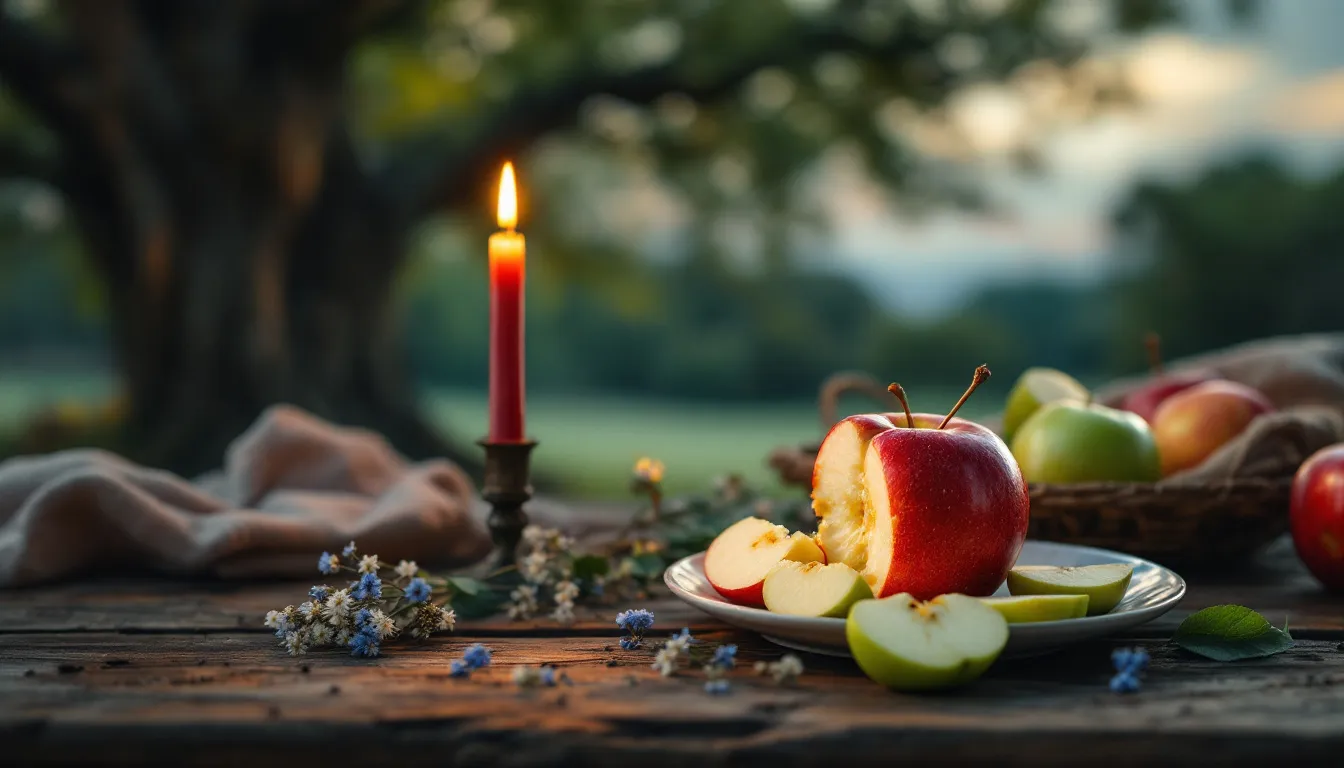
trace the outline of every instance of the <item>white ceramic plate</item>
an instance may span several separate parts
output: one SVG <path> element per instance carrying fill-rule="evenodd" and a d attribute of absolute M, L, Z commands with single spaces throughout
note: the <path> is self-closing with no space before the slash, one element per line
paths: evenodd
<path fill-rule="evenodd" d="M 1178 604 L 1187 589 L 1184 580 L 1172 571 L 1149 561 L 1113 551 L 1058 543 L 1027 541 L 1018 558 L 1017 565 L 1049 565 L 1072 566 L 1119 562 L 1134 565 L 1134 571 L 1130 586 L 1122 602 L 1107 615 L 1067 620 L 1010 625 L 1010 637 L 1004 653 L 1011 656 L 1031 656 L 1050 652 L 1072 643 L 1101 637 L 1137 626 L 1157 618 Z M 795 649 L 830 655 L 849 656 L 842 618 L 807 618 L 775 614 L 765 610 L 732 604 L 717 593 L 704 576 L 704 552 L 677 561 L 665 571 L 664 580 L 671 590 L 682 600 L 729 624 L 759 633 L 771 642 Z M 996 594 L 1007 595 L 1006 587 L 1001 585 Z"/>

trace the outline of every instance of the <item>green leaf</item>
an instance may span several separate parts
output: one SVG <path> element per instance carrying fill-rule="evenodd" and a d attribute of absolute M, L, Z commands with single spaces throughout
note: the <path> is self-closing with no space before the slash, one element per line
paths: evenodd
<path fill-rule="evenodd" d="M 1287 632 L 1273 626 L 1260 614 L 1246 607 L 1234 605 L 1221 605 L 1204 609 L 1186 618 L 1179 627 L 1173 639 L 1175 643 L 1186 650 L 1217 661 L 1231 661 L 1269 656 L 1283 651 L 1293 646 L 1294 642 Z"/>
<path fill-rule="evenodd" d="M 596 576 L 606 575 L 609 571 L 609 562 L 607 558 L 596 555 L 586 555 L 573 558 L 572 567 L 574 577 L 587 582 Z"/>
<path fill-rule="evenodd" d="M 468 595 L 476 595 L 481 592 L 489 590 L 489 586 L 485 583 L 477 579 L 469 577 L 454 576 L 447 578 L 447 582 L 452 586 L 457 593 Z"/>
<path fill-rule="evenodd" d="M 460 619 L 472 619 L 489 617 L 498 613 L 502 610 L 507 600 L 504 593 L 487 588 L 475 593 L 462 593 L 454 596 L 450 602 L 450 606 Z"/>
<path fill-rule="evenodd" d="M 632 575 L 641 578 L 652 579 L 662 575 L 665 565 L 663 559 L 654 553 L 645 553 L 631 557 L 632 563 Z"/>

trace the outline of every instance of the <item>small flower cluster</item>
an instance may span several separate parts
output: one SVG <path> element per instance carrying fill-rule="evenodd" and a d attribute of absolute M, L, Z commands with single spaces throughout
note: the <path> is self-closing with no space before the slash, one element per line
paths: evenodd
<path fill-rule="evenodd" d="M 1114 693 L 1132 693 L 1137 691 L 1141 684 L 1140 675 L 1146 668 L 1150 659 L 1148 652 L 1139 646 L 1134 648 L 1120 648 L 1115 650 L 1111 657 L 1116 673 L 1110 680 L 1109 687 Z"/>
<path fill-rule="evenodd" d="M 726 677 L 727 672 L 735 667 L 737 646 L 732 644 L 725 644 L 717 647 L 709 662 L 703 666 L 703 670 L 707 679 L 704 687 L 707 692 L 713 694 L 723 694 L 729 692 L 729 682 Z"/>
<path fill-rule="evenodd" d="M 639 648 L 643 640 L 644 635 L 652 626 L 654 622 L 654 614 L 650 611 L 643 609 L 634 609 L 618 613 L 615 620 L 617 626 L 626 632 L 620 639 L 620 647 L 625 650 L 634 650 Z"/>
<path fill-rule="evenodd" d="M 789 684 L 795 681 L 804 671 L 804 667 L 800 658 L 793 654 L 785 654 L 776 662 L 757 661 L 753 668 L 757 675 L 769 674 L 777 684 Z"/>
<path fill-rule="evenodd" d="M 524 582 L 512 591 L 506 609 L 509 617 L 518 620 L 529 619 L 539 612 L 544 604 L 551 608 L 549 614 L 550 618 L 564 625 L 573 624 L 575 603 L 580 595 L 580 586 L 573 577 L 573 539 L 554 529 L 547 529 L 530 524 L 523 530 L 523 546 L 527 551 L 519 561 L 518 570 Z M 590 594 L 600 594 L 602 587 L 601 577 L 595 577 L 589 587 Z"/>
<path fill-rule="evenodd" d="M 514 668 L 512 676 L 515 684 L 522 688 L 541 687 L 555 687 L 557 683 L 556 667 L 549 665 L 541 666 L 519 666 Z"/>
<path fill-rule="evenodd" d="M 697 642 L 690 632 L 688 628 L 683 628 L 679 633 L 673 634 L 657 652 L 653 663 L 651 667 L 665 677 L 672 676 L 677 670 L 681 661 L 689 658 L 692 644 Z"/>
<path fill-rule="evenodd" d="M 310 649 L 328 646 L 348 648 L 352 655 L 370 658 L 380 655 L 382 643 L 405 633 L 418 638 L 428 637 L 433 632 L 453 629 L 456 617 L 448 604 L 446 590 L 438 604 L 433 599 L 433 590 L 414 562 L 403 560 L 394 567 L 382 563 L 376 555 L 360 555 L 353 540 L 337 555 L 325 551 L 318 559 L 318 570 L 325 575 L 350 574 L 355 578 L 346 587 L 337 589 L 327 585 L 312 586 L 306 602 L 267 612 L 263 625 L 273 630 L 290 656 L 305 655 Z"/>
<path fill-rule="evenodd" d="M 477 643 L 470 646 L 464 651 L 461 659 L 453 660 L 450 664 L 450 673 L 452 677 L 461 678 L 469 678 L 473 672 L 490 665 L 492 660 L 492 652 L 487 646 Z"/>

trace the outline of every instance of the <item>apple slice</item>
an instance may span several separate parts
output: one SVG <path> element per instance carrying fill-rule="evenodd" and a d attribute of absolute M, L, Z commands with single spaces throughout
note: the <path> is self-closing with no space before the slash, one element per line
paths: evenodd
<path fill-rule="evenodd" d="M 764 607 L 763 585 L 766 576 L 779 562 L 788 560 L 801 562 L 824 561 L 824 554 L 810 536 L 799 532 L 791 533 L 785 527 L 763 519 L 753 517 L 741 520 L 725 529 L 709 546 L 704 563 L 705 574 L 711 585 L 728 600 L 745 605 Z"/>
<path fill-rule="evenodd" d="M 1002 420 L 1002 434 L 1005 441 L 1010 443 L 1018 428 L 1044 404 L 1061 400 L 1076 400 L 1085 402 L 1091 399 L 1089 391 L 1078 381 L 1062 371 L 1048 368 L 1029 368 L 1021 375 L 1008 396 Z"/>
<path fill-rule="evenodd" d="M 904 691 L 930 690 L 963 684 L 978 678 L 999 656 L 1009 637 L 1008 624 L 1001 614 L 976 598 L 958 594 L 943 595 L 926 602 L 918 601 L 906 592 L 889 598 L 857 602 L 851 609 L 846 622 L 846 637 L 853 657 L 863 671 L 873 680 L 892 689 Z"/>
<path fill-rule="evenodd" d="M 1064 620 L 1080 618 L 1086 615 L 1090 599 L 1088 595 L 1039 595 L 980 598 L 983 602 L 998 611 L 1011 624 Z"/>
<path fill-rule="evenodd" d="M 776 613 L 809 617 L 845 617 L 853 603 L 873 597 L 871 589 L 858 572 L 844 563 L 825 564 L 817 561 L 803 563 L 787 560 L 779 563 L 766 575 L 763 587 L 763 600 L 767 609 Z"/>
<path fill-rule="evenodd" d="M 1007 576 L 1007 587 L 1013 596 L 1034 595 L 1087 595 L 1089 599 L 1087 614 L 1093 616 L 1108 613 L 1123 599 L 1131 579 L 1133 570 L 1131 565 L 1120 563 L 1109 563 L 1095 565 L 1070 567 L 1041 565 L 1019 566 L 1010 570 Z"/>

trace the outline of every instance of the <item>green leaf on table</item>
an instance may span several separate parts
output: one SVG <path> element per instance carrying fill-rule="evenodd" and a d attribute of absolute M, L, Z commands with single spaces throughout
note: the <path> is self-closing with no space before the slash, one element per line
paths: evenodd
<path fill-rule="evenodd" d="M 1186 650 L 1216 661 L 1232 661 L 1269 656 L 1286 650 L 1294 645 L 1294 641 L 1286 631 L 1273 626 L 1260 614 L 1246 607 L 1234 605 L 1220 605 L 1201 610 L 1186 618 L 1179 627 L 1173 639 L 1176 644 Z"/>
<path fill-rule="evenodd" d="M 489 585 L 475 578 L 460 576 L 447 577 L 447 582 L 458 594 L 475 595 L 490 589 Z"/>
<path fill-rule="evenodd" d="M 474 619 L 488 617 L 499 613 L 507 602 L 506 593 L 492 589 L 487 586 L 479 591 L 471 593 L 461 592 L 457 594 L 449 601 L 449 605 L 456 613 L 459 619 Z"/>
<path fill-rule="evenodd" d="M 652 579 L 661 576 L 665 567 L 663 559 L 655 553 L 644 553 L 630 557 L 632 564 L 632 575 L 639 578 Z"/>
<path fill-rule="evenodd" d="M 585 555 L 574 558 L 572 564 L 573 577 L 586 582 L 597 576 L 605 576 L 609 571 L 609 559 L 596 555 Z"/>

